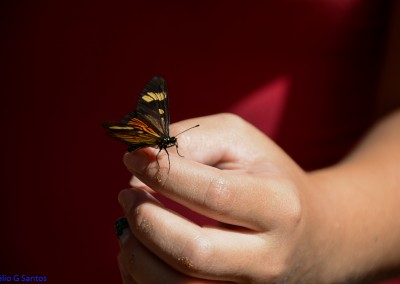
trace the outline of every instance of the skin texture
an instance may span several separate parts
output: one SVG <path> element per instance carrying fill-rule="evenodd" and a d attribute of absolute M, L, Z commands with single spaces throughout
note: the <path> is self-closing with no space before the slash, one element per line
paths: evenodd
<path fill-rule="evenodd" d="M 354 151 L 340 163 L 332 167 L 309 173 L 305 172 L 273 142 L 254 127 L 235 115 L 222 114 L 183 121 L 171 126 L 171 133 L 177 133 L 199 123 L 202 131 L 193 130 L 179 136 L 179 149 L 186 158 L 181 158 L 170 148 L 171 169 L 168 174 L 168 160 L 165 151 L 158 156 L 160 169 L 156 160 L 157 149 L 147 148 L 124 155 L 124 163 L 134 176 L 131 181 L 132 189 L 121 191 L 119 199 L 128 219 L 130 229 L 126 229 L 120 238 L 121 252 L 118 258 L 124 283 L 341 283 L 363 281 L 371 276 L 376 277 L 387 272 L 393 272 L 400 268 L 400 221 L 397 214 L 400 197 L 400 130 L 400 112 L 395 112 L 377 124 Z M 155 191 L 198 213 L 230 226 L 212 227 L 201 227 L 165 208 L 152 195 Z"/>

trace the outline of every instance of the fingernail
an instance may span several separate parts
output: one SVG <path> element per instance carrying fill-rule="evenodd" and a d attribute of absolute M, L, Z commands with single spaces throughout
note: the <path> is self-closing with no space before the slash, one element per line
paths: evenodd
<path fill-rule="evenodd" d="M 135 196 L 133 192 L 131 190 L 127 189 L 121 191 L 118 196 L 118 200 L 123 209 L 126 213 L 128 213 L 134 205 L 135 201 Z"/>
<path fill-rule="evenodd" d="M 118 238 L 122 243 L 129 237 L 129 225 L 127 220 L 126 217 L 121 217 L 115 222 L 114 227 L 115 225 L 115 231 Z"/>
<path fill-rule="evenodd" d="M 150 162 L 148 157 L 147 154 L 142 151 L 133 151 L 135 152 L 126 153 L 124 156 L 123 160 L 125 164 L 129 171 L 134 172 L 141 172 L 148 166 L 149 162 Z"/>

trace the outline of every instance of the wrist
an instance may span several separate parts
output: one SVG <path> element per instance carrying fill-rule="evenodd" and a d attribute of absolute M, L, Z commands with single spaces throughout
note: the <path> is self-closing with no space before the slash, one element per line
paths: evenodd
<path fill-rule="evenodd" d="M 316 232 L 313 242 L 318 261 L 318 270 L 322 282 L 344 282 L 360 280 L 379 275 L 398 267 L 400 262 L 399 247 L 400 227 L 394 210 L 398 207 L 397 202 L 388 196 L 388 187 L 379 188 L 379 176 L 370 171 L 367 163 L 359 164 L 355 163 L 340 164 L 334 167 L 312 172 L 308 174 L 311 185 L 310 190 L 311 206 L 310 215 L 313 232 Z"/>

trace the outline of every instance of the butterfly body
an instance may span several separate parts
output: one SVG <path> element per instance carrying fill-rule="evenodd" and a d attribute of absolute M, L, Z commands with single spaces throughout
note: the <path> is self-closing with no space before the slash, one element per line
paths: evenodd
<path fill-rule="evenodd" d="M 140 95 L 136 110 L 129 113 L 123 118 L 121 122 L 104 122 L 102 126 L 110 130 L 106 133 L 113 138 L 122 142 L 128 145 L 128 151 L 131 152 L 144 147 L 155 147 L 160 149 L 157 155 L 164 149 L 167 153 L 169 160 L 169 155 L 167 148 L 175 146 L 178 150 L 177 138 L 169 136 L 169 126 L 170 122 L 169 113 L 167 87 L 164 79 L 160 77 L 153 77 L 146 85 Z"/>

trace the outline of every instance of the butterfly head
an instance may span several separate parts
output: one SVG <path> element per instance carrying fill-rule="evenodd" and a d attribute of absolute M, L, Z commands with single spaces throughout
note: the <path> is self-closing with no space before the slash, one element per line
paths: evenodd
<path fill-rule="evenodd" d="M 164 139 L 163 137 L 162 144 L 162 148 L 167 148 L 172 147 L 177 145 L 177 138 L 175 137 L 165 137 Z"/>

